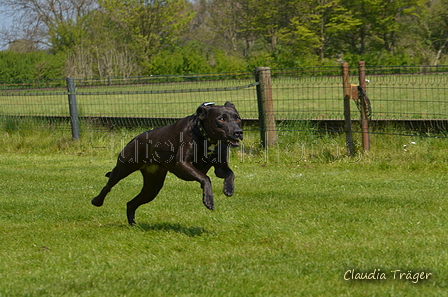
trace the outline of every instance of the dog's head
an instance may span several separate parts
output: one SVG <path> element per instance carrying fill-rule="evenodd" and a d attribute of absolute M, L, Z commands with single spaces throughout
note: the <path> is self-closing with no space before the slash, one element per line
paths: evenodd
<path fill-rule="evenodd" d="M 226 102 L 223 106 L 214 105 L 213 103 L 204 103 L 197 108 L 196 115 L 199 119 L 199 123 L 207 135 L 203 137 L 209 137 L 211 141 L 216 143 L 219 141 L 223 141 L 228 143 L 235 148 L 239 145 L 239 141 L 243 139 L 243 132 L 241 128 L 242 123 L 239 115 L 234 105 L 230 102 Z"/>

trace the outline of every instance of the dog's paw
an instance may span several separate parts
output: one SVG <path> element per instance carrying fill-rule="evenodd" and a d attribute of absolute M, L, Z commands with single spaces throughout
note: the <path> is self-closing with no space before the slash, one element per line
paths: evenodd
<path fill-rule="evenodd" d="M 232 187 L 225 187 L 223 188 L 223 192 L 226 196 L 230 197 L 234 195 L 234 188 Z"/>
<path fill-rule="evenodd" d="M 213 196 L 211 195 L 204 195 L 203 198 L 203 204 L 210 210 L 214 210 L 214 203 Z"/>
<path fill-rule="evenodd" d="M 231 197 L 229 196 L 233 196 L 234 192 L 234 187 L 233 183 L 230 183 L 224 182 L 223 192 L 226 196 Z"/>
<path fill-rule="evenodd" d="M 98 197 L 96 197 L 92 199 L 91 202 L 93 205 L 99 207 L 103 205 L 104 201 L 103 199 L 98 199 Z"/>

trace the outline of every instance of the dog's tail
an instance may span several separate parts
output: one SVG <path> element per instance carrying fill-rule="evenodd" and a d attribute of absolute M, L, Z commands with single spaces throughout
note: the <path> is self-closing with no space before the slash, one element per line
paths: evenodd
<path fill-rule="evenodd" d="M 109 172 L 105 174 L 106 177 L 110 177 L 110 176 L 112 172 Z"/>

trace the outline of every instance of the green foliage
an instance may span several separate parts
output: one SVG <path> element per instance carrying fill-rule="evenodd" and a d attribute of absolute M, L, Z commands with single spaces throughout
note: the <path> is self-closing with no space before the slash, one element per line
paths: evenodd
<path fill-rule="evenodd" d="M 55 60 L 66 59 L 62 76 L 82 78 L 97 76 L 137 76 L 151 74 L 171 75 L 204 72 L 226 72 L 251 70 L 255 67 L 287 68 L 301 66 L 335 65 L 343 60 L 353 63 L 363 59 L 370 65 L 381 65 L 440 64 L 448 61 L 448 39 L 447 0 L 428 1 L 424 0 L 319 0 L 256 1 L 252 0 L 218 0 L 202 1 L 170 0 L 132 1 L 101 0 L 82 2 L 78 6 L 62 7 L 30 7 L 26 5 L 27 1 L 19 2 L 7 0 L 6 5 L 16 11 L 21 7 L 39 17 L 41 12 L 45 15 L 43 35 L 40 39 L 48 41 L 50 53 L 59 55 Z M 47 55 L 48 65 L 33 66 L 24 59 L 15 63 L 16 69 L 12 70 L 10 66 L 0 72 L 2 78 L 27 79 L 38 77 L 54 77 L 53 56 Z M 24 42 L 34 45 L 32 39 Z M 1 61 L 5 65 L 11 62 Z"/>
<path fill-rule="evenodd" d="M 406 33 L 406 28 L 402 27 L 398 20 L 407 16 L 418 16 L 414 13 L 425 5 L 422 0 L 400 0 L 396 1 L 374 0 L 342 0 L 341 3 L 350 10 L 352 17 L 360 23 L 350 34 L 344 34 L 339 36 L 349 45 L 349 52 L 354 53 L 363 54 L 385 49 L 390 53 L 394 52 L 400 31 Z"/>
<path fill-rule="evenodd" d="M 83 33 L 83 24 L 82 20 L 67 20 L 64 22 L 58 22 L 52 27 L 50 27 L 49 33 L 49 38 L 52 45 L 52 52 L 58 52 L 65 51 L 73 48 L 80 43 L 82 38 Z"/>
<path fill-rule="evenodd" d="M 175 46 L 179 38 L 188 29 L 187 25 L 193 16 L 186 8 L 186 2 L 183 0 L 176 0 L 164 1 L 160 0 L 144 1 L 134 0 L 125 2 L 113 0 L 101 0 L 101 5 L 106 11 L 108 15 L 118 23 L 121 31 L 126 32 L 129 37 L 130 47 L 138 54 L 140 59 L 143 64 L 151 63 L 151 57 L 167 47 Z"/>
<path fill-rule="evenodd" d="M 211 68 L 204 53 L 199 45 L 191 43 L 181 47 L 177 47 L 171 50 L 166 49 L 154 54 L 150 60 L 144 65 L 145 71 L 143 74 L 152 75 L 163 75 L 169 73 L 181 73 L 185 74 L 190 73 L 207 73 L 211 71 Z"/>
<path fill-rule="evenodd" d="M 442 65 L 447 63 L 447 59 L 446 55 L 448 43 L 448 1 L 444 0 L 435 0 L 437 1 L 432 1 L 427 10 L 422 10 L 420 18 L 417 27 L 414 23 L 408 22 L 406 23 L 411 30 L 413 36 L 418 36 L 421 38 L 412 38 L 412 42 L 419 46 L 424 56 L 424 61 L 429 64 L 435 65 L 442 64 Z"/>
<path fill-rule="evenodd" d="M 57 54 L 53 55 L 42 51 L 38 51 L 29 53 L 18 53 L 7 51 L 0 51 L 0 81 L 13 81 L 17 82 L 24 81 L 31 81 L 44 78 L 61 78 L 63 75 L 65 60 L 65 56 L 62 54 Z"/>
<path fill-rule="evenodd" d="M 249 70 L 252 70 L 254 67 L 247 66 L 248 62 L 244 59 L 235 55 L 231 55 L 220 49 L 215 48 L 212 52 L 208 54 L 209 56 L 209 63 L 211 64 L 213 71 L 217 73 L 224 72 L 237 72 Z"/>
<path fill-rule="evenodd" d="M 415 56 L 405 52 L 394 54 L 389 53 L 386 51 L 380 51 L 376 52 L 361 54 L 357 54 L 347 53 L 343 55 L 343 59 L 351 65 L 356 65 L 360 61 L 368 61 L 370 66 L 393 65 L 399 65 L 404 66 L 417 65 L 419 61 L 419 57 L 415 57 Z"/>
<path fill-rule="evenodd" d="M 209 49 L 203 44 L 193 42 L 189 42 L 182 46 L 177 47 L 170 50 L 163 50 L 155 54 L 144 66 L 144 70 L 143 74 L 148 75 L 164 75 L 168 73 L 180 73 L 184 74 L 199 73 L 208 73 L 212 72 L 216 73 L 223 72 L 233 72 L 244 71 L 248 69 L 245 60 L 232 55 L 228 55 L 222 50 L 214 48 Z"/>

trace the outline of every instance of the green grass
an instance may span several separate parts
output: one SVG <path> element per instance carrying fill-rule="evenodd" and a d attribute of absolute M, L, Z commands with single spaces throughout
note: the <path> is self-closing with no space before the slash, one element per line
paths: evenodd
<path fill-rule="evenodd" d="M 303 133 L 296 135 L 282 135 L 282 143 L 276 148 L 266 151 L 257 146 L 257 133 L 248 133 L 243 151 L 234 149 L 231 163 L 236 175 L 236 195 L 227 198 L 221 193 L 222 180 L 213 177 L 216 211 L 210 212 L 201 203 L 201 188 L 197 183 L 181 181 L 170 173 L 158 198 L 137 210 L 137 227 L 127 227 L 124 205 L 141 189 L 141 177 L 136 173 L 120 182 L 108 196 L 102 208 L 90 206 L 90 199 L 98 193 L 107 180 L 103 175 L 114 166 L 116 154 L 136 131 L 85 135 L 80 141 L 74 142 L 59 132 L 3 131 L 0 144 L 0 196 L 2 200 L 0 207 L 0 296 L 444 296 L 448 287 L 447 188 L 448 151 L 445 139 L 372 136 L 372 152 L 349 158 L 342 153 L 344 137 Z M 344 274 L 351 269 L 361 272 L 372 272 L 379 269 L 387 274 L 387 280 L 344 280 Z M 408 280 L 393 279 L 393 270 L 433 273 L 430 278 L 415 284 Z M 300 142 L 292 143 L 296 136 L 300 136 Z"/>

